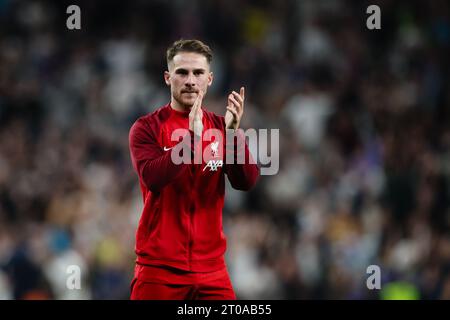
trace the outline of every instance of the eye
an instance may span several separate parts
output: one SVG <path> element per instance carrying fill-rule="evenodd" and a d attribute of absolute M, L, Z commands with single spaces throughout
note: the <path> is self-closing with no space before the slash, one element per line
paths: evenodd
<path fill-rule="evenodd" d="M 188 73 L 187 70 L 182 69 L 178 69 L 176 72 L 176 74 L 185 75 L 189 74 Z"/>
<path fill-rule="evenodd" d="M 198 76 L 204 74 L 204 71 L 202 70 L 195 70 L 194 73 L 194 75 Z"/>

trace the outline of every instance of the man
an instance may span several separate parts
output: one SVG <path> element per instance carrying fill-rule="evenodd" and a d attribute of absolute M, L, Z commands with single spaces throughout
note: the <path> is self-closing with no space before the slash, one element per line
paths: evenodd
<path fill-rule="evenodd" d="M 250 190 L 259 176 L 259 169 L 252 158 L 241 132 L 237 131 L 244 111 L 245 89 L 241 88 L 239 93 L 234 91 L 229 94 L 225 116 L 220 116 L 206 110 L 202 105 L 203 99 L 213 81 L 213 75 L 210 69 L 212 54 L 210 48 L 199 40 L 178 40 L 167 51 L 168 70 L 164 74 L 164 78 L 171 91 L 171 102 L 154 112 L 138 119 L 130 129 L 129 140 L 131 157 L 134 168 L 138 174 L 144 202 L 144 206 L 137 230 L 135 251 L 137 255 L 134 278 L 131 284 L 131 299 L 236 299 L 224 261 L 226 241 L 222 226 L 222 211 L 224 202 L 225 180 L 226 174 L 233 188 L 240 190 Z M 235 138 L 225 137 L 230 131 L 241 134 L 241 145 L 231 143 Z M 206 133 L 214 130 L 224 136 L 223 140 L 207 138 Z M 229 158 L 236 160 L 243 153 L 245 161 L 230 163 Z M 182 155 L 185 162 L 173 161 Z M 181 130 L 178 140 L 173 138 Z"/>

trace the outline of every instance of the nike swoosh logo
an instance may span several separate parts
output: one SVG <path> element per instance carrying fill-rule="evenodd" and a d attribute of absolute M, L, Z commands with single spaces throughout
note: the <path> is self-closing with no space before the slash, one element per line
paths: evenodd
<path fill-rule="evenodd" d="M 164 146 L 164 151 L 170 151 L 168 150 L 172 149 L 172 147 L 170 148 L 166 148 L 168 147 Z"/>

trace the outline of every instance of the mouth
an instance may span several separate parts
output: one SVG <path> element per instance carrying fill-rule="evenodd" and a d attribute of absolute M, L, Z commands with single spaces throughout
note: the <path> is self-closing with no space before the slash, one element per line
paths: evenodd
<path fill-rule="evenodd" d="M 199 92 L 195 91 L 183 91 L 180 93 L 185 94 L 195 94 Z"/>

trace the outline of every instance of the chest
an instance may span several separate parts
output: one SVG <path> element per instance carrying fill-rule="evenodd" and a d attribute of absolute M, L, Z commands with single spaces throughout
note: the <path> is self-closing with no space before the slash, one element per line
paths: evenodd
<path fill-rule="evenodd" d="M 192 177 L 196 177 L 200 179 L 203 177 L 207 177 L 211 178 L 212 175 L 221 174 L 223 173 L 225 149 L 224 142 L 224 132 L 219 128 L 215 127 L 213 123 L 204 117 L 203 120 L 203 128 L 202 139 L 198 143 L 196 150 L 197 153 L 194 158 L 193 163 L 191 163 L 190 170 Z M 190 137 L 189 132 L 189 127 L 188 118 L 184 119 L 176 119 L 175 121 L 171 121 L 161 126 L 161 131 L 159 137 L 160 146 L 165 150 L 169 150 L 178 144 L 183 138 Z M 191 140 L 186 138 L 185 142 L 190 144 Z"/>

